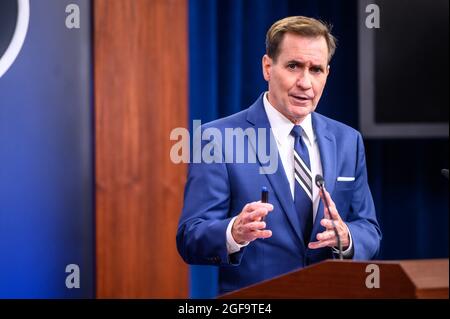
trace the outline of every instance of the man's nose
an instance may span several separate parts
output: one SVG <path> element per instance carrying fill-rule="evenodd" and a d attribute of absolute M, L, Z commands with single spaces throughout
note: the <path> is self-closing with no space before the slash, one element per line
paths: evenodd
<path fill-rule="evenodd" d="M 304 90 L 307 90 L 311 88 L 312 86 L 312 84 L 310 76 L 308 72 L 306 70 L 302 72 L 301 71 L 297 79 L 297 86 Z"/>

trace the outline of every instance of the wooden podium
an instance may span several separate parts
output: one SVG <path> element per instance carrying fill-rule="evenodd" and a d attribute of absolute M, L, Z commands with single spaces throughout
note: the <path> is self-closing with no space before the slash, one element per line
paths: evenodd
<path fill-rule="evenodd" d="M 249 298 L 253 299 L 266 298 L 284 298 L 288 299 L 307 298 L 344 298 L 389 298 L 449 298 L 449 259 L 431 259 L 429 260 L 380 261 L 363 262 L 346 260 L 342 261 L 336 260 L 329 260 L 265 281 L 219 297 L 221 299 L 230 299 Z M 366 283 L 367 277 L 374 273 L 374 269 L 379 268 L 379 288 L 367 288 Z"/>

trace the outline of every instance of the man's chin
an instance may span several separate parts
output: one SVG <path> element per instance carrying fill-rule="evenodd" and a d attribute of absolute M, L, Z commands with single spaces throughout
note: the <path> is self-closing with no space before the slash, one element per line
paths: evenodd
<path fill-rule="evenodd" d="M 293 111 L 291 114 L 297 118 L 302 118 L 306 116 L 312 112 L 314 108 L 313 109 L 312 105 L 307 105 L 309 106 L 293 106 Z"/>

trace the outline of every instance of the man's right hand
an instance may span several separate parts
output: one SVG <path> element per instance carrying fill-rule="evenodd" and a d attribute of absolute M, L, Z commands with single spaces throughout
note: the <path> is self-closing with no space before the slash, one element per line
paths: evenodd
<path fill-rule="evenodd" d="M 242 211 L 237 217 L 234 222 L 232 228 L 231 233 L 236 243 L 241 244 L 252 241 L 258 238 L 268 238 L 272 236 L 271 230 L 265 230 L 266 224 L 262 219 L 264 217 L 271 211 L 273 210 L 273 205 L 266 203 L 261 203 L 260 201 L 247 204 Z"/>

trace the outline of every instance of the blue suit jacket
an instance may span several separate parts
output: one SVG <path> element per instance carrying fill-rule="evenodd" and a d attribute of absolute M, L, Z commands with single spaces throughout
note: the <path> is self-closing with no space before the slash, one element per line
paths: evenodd
<path fill-rule="evenodd" d="M 333 257 L 332 249 L 328 247 L 314 250 L 308 249 L 302 237 L 298 215 L 295 210 L 287 178 L 280 159 L 278 157 L 278 170 L 273 174 L 260 174 L 261 162 L 251 163 L 190 163 L 185 190 L 184 205 L 177 232 L 177 247 L 180 254 L 187 263 L 216 265 L 220 266 L 219 275 L 219 285 L 220 293 L 224 293 Z M 381 238 L 381 233 L 377 222 L 375 209 L 368 185 L 363 141 L 359 132 L 343 124 L 316 113 L 312 113 L 312 122 L 319 146 L 325 182 L 343 220 L 347 223 L 352 236 L 354 248 L 354 259 L 371 259 L 377 254 Z M 269 190 L 271 203 L 275 208 L 266 218 L 267 228 L 272 230 L 272 237 L 265 239 L 257 239 L 236 253 L 228 255 L 226 244 L 226 229 L 232 217 L 240 213 L 246 203 L 260 200 L 261 186 L 266 186 Z M 255 103 L 247 109 L 228 117 L 220 119 L 202 126 L 202 131 L 208 128 L 216 128 L 224 135 L 225 128 L 266 128 L 270 135 L 270 124 L 266 115 L 261 95 Z M 310 241 L 315 241 L 316 235 L 325 229 L 319 224 L 323 216 L 323 203 L 319 205 Z M 356 177 L 353 182 L 337 182 L 337 176 Z M 249 143 L 248 152 L 255 152 L 256 145 Z M 203 141 L 203 146 L 214 140 Z M 222 142 L 222 153 L 227 151 Z"/>

